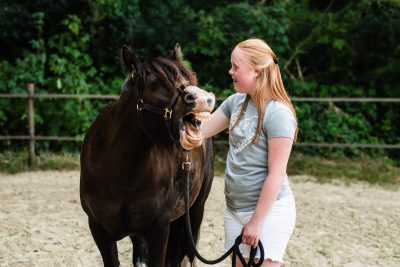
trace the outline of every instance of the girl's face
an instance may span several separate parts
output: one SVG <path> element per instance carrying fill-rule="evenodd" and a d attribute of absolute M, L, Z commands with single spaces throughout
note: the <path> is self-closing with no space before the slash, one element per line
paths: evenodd
<path fill-rule="evenodd" d="M 246 59 L 244 54 L 242 50 L 236 47 L 231 54 L 231 68 L 228 73 L 232 76 L 235 91 L 239 93 L 244 93 L 252 95 L 252 92 L 259 72 L 255 69 L 251 69 L 246 63 Z"/>

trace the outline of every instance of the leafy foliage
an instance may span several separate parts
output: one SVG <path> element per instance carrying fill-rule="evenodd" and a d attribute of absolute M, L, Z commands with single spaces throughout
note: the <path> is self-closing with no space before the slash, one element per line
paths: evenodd
<path fill-rule="evenodd" d="M 400 37 L 400 2 L 388 0 L 332 1 L 303 0 L 299 1 L 204 1 L 114 0 L 34 1 L 20 0 L 16 1 L 4 0 L 0 7 L 0 25 L 4 30 L 0 34 L 0 92 L 25 92 L 26 83 L 36 83 L 36 92 L 61 93 L 85 93 L 118 94 L 125 74 L 119 59 L 120 47 L 127 43 L 142 57 L 167 56 L 177 42 L 181 44 L 187 61 L 198 75 L 201 87 L 213 91 L 221 100 L 233 92 L 230 78 L 227 73 L 230 66 L 230 52 L 239 41 L 252 37 L 258 37 L 266 40 L 280 59 L 280 66 L 288 92 L 293 96 L 302 97 L 400 97 L 400 48 L 398 44 Z M 400 144 L 399 103 L 311 103 L 294 101 L 298 113 L 300 142 L 369 143 Z M 35 100 L 36 118 L 36 133 L 42 135 L 82 135 L 106 102 L 87 100 L 45 100 Z M 26 102 L 20 99 L 0 99 L 0 135 L 26 134 Z M 354 149 L 342 150 L 301 148 L 304 152 L 315 154 L 356 156 L 362 154 L 361 150 Z M 45 148 L 56 150 L 74 149 L 80 144 L 50 143 L 39 143 Z M 368 153 L 390 156 L 399 160 L 399 156 L 393 151 L 373 150 Z M 19 144 L 0 143 L 1 148 L 13 147 Z"/>

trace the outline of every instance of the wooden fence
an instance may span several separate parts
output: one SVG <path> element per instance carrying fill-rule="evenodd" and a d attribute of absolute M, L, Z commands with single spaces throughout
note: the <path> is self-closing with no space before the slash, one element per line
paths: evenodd
<path fill-rule="evenodd" d="M 30 166 L 35 163 L 35 141 L 70 141 L 81 142 L 83 137 L 63 136 L 39 136 L 35 135 L 34 108 L 34 98 L 61 99 L 93 99 L 116 100 L 120 96 L 116 95 L 80 94 L 48 94 L 44 93 L 36 94 L 34 92 L 34 84 L 27 84 L 27 93 L 14 93 L 4 94 L 0 93 L 0 98 L 28 98 L 28 117 L 29 135 L 18 135 L 0 136 L 0 141 L 6 141 L 17 140 L 28 141 L 29 145 L 29 149 L 28 162 Z M 293 102 L 357 102 L 400 103 L 400 98 L 344 98 L 330 97 L 324 98 L 302 97 L 292 97 Z M 400 144 L 362 144 L 330 143 L 300 142 L 296 142 L 296 146 L 311 147 L 349 148 L 371 148 L 394 149 L 400 149 Z M 215 144 L 220 145 L 227 145 L 227 141 L 215 141 Z"/>

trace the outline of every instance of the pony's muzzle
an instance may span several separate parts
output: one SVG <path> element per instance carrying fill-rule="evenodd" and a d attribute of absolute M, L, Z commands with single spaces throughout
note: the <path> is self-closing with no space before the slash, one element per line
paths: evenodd
<path fill-rule="evenodd" d="M 210 112 L 213 110 L 215 103 L 215 97 L 213 93 L 210 93 L 195 86 L 187 86 L 184 91 L 187 93 L 184 98 L 185 103 L 191 106 L 193 106 L 194 110 L 199 111 L 203 111 Z"/>

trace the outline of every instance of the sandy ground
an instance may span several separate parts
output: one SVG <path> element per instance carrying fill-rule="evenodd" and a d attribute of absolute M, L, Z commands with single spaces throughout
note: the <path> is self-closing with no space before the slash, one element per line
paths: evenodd
<path fill-rule="evenodd" d="M 310 177 L 292 177 L 292 186 L 296 196 L 298 217 L 295 231 L 287 250 L 284 266 L 344 266 L 348 267 L 369 266 L 400 266 L 400 190 L 390 190 L 378 187 L 372 187 L 359 183 L 348 186 L 341 184 L 320 184 L 313 182 Z M 78 190 L 79 172 L 73 172 L 36 172 L 13 175 L 0 174 L 0 266 L 102 266 L 101 258 L 88 229 L 86 216 L 80 207 Z M 212 191 L 206 205 L 206 212 L 201 231 L 201 239 L 198 246 L 201 254 L 207 258 L 213 259 L 222 254 L 223 238 L 223 178 L 215 177 Z M 131 248 L 129 239 L 125 238 L 118 243 L 121 266 L 130 266 Z M 227 260 L 215 266 L 226 267 L 231 266 Z M 199 262 L 198 266 L 207 266 Z"/>

